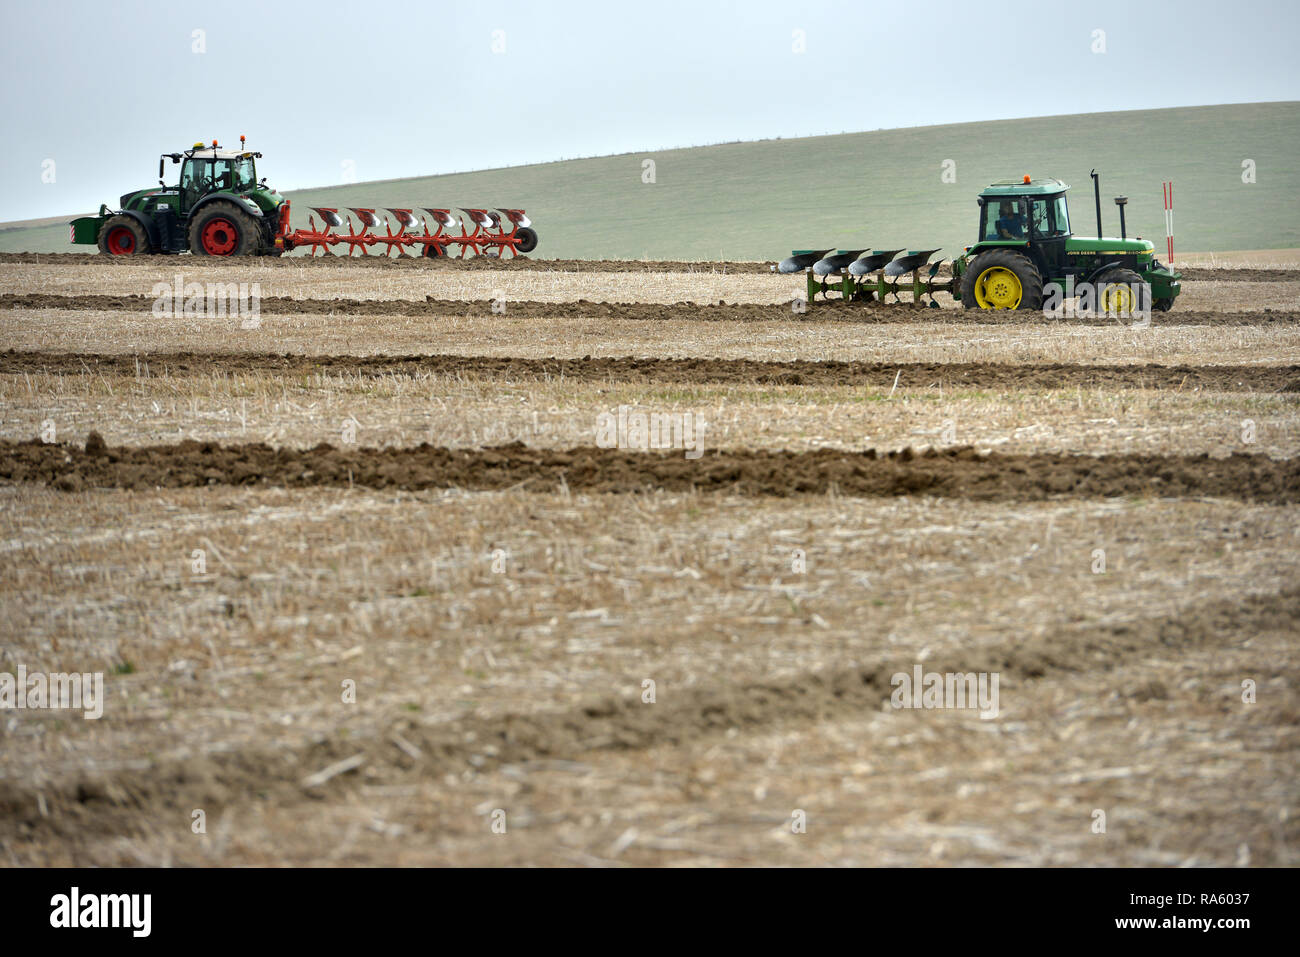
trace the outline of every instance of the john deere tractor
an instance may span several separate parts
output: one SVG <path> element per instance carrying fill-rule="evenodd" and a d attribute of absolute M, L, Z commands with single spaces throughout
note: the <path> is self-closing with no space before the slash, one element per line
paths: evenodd
<path fill-rule="evenodd" d="M 159 185 L 122 195 L 119 210 L 115 212 L 102 205 L 98 215 L 75 219 L 71 224 L 71 243 L 97 244 L 102 252 L 112 255 L 191 252 L 207 256 L 280 254 L 288 221 L 289 203 L 256 176 L 255 160 L 263 154 L 245 150 L 242 135 L 239 150 L 222 149 L 214 139 L 210 147 L 198 142 L 182 153 L 162 154 L 159 161 Z M 167 160 L 181 166 L 178 186 L 167 186 L 162 178 Z"/>
<path fill-rule="evenodd" d="M 953 263 L 953 288 L 966 309 L 1042 309 L 1045 283 L 1060 284 L 1066 299 L 1085 282 L 1097 291 L 1095 309 L 1124 315 L 1145 304 L 1133 301 L 1145 284 L 1149 284 L 1151 309 L 1169 310 L 1180 290 L 1180 275 L 1154 258 L 1154 244 L 1140 238 L 1127 240 L 1124 213 L 1127 197 L 1115 198 L 1120 214 L 1121 238 L 1077 238 L 1072 235 L 1065 194 L 1069 187 L 1057 179 L 1033 180 L 1027 174 L 1022 180 L 997 182 L 984 189 L 978 199 L 980 210 L 979 239 Z M 1102 237 L 1099 182 L 1094 171 L 1098 237 Z"/>
<path fill-rule="evenodd" d="M 938 249 L 800 249 L 773 268 L 780 273 L 807 273 L 807 303 L 836 294 L 845 301 L 903 302 L 900 293 L 910 293 L 912 304 L 921 305 L 927 296 L 931 307 L 939 307 L 933 295 L 946 291 L 969 309 L 1008 309 L 1039 310 L 1059 295 L 1060 300 L 1089 296 L 1091 309 L 1118 316 L 1171 308 L 1180 290 L 1180 274 L 1155 259 L 1153 243 L 1139 238 L 1127 240 L 1124 213 L 1127 197 L 1115 197 L 1120 215 L 1120 238 L 1104 238 L 1102 232 L 1099 178 L 1093 171 L 1098 239 L 1073 236 L 1065 194 L 1070 187 L 1056 179 L 1036 180 L 1027 175 L 1020 180 L 998 182 L 982 190 L 977 200 L 980 210 L 978 239 L 952 262 L 952 279 L 936 279 L 943 260 L 930 261 Z M 1046 294 L 1052 283 L 1060 287 Z"/>

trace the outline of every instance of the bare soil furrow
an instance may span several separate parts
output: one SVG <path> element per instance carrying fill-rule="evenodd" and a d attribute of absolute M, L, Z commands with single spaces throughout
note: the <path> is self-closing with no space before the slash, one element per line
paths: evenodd
<path fill-rule="evenodd" d="M 1275 460 L 1261 454 L 1234 454 L 1230 456 L 1122 454 L 1083 456 L 1049 453 L 1014 455 L 982 454 L 969 447 L 880 453 L 821 449 L 806 452 L 729 450 L 704 451 L 696 460 L 677 452 L 582 448 L 563 450 L 534 449 L 519 443 L 483 449 L 446 449 L 425 444 L 407 448 L 337 448 L 324 443 L 304 451 L 261 444 L 226 445 L 188 441 L 162 446 L 110 448 L 93 432 L 84 447 L 39 442 L 0 442 L 0 480 L 45 484 L 71 493 L 91 488 L 151 489 L 219 485 L 297 487 L 356 485 L 382 489 L 460 488 L 474 490 L 520 489 L 551 492 L 559 488 L 598 493 L 651 491 L 710 492 L 757 496 L 825 495 L 866 496 L 931 495 L 989 501 L 1029 501 L 1057 497 L 1214 497 L 1273 504 L 1300 503 L 1300 459 Z"/>
<path fill-rule="evenodd" d="M 1049 325 L 1130 326 L 1133 322 L 1099 315 L 1043 317 L 1033 311 L 997 310 L 930 309 L 903 304 L 817 302 L 802 313 L 793 312 L 789 303 L 698 303 L 598 302 L 580 299 L 573 302 L 511 301 L 495 306 L 493 300 L 427 299 L 305 299 L 286 297 L 262 297 L 258 309 L 269 314 L 330 315 L 457 316 L 475 317 L 500 316 L 539 318 L 605 318 L 613 320 L 693 320 L 747 322 L 785 320 L 887 324 L 945 321 L 957 324 L 993 325 L 1022 324 L 1034 320 Z M 155 300 L 145 295 L 61 295 L 34 293 L 0 295 L 0 309 L 114 310 L 149 313 Z M 1300 323 L 1300 311 L 1266 309 L 1248 313 L 1178 310 L 1153 315 L 1150 325 L 1259 325 Z"/>
<path fill-rule="evenodd" d="M 548 358 L 442 355 L 369 356 L 191 352 L 122 354 L 6 351 L 0 354 L 0 374 L 114 375 L 135 378 L 254 374 L 298 377 L 319 374 L 371 377 L 392 376 L 469 376 L 513 381 L 548 380 L 699 383 L 964 389 L 1135 389 L 1283 393 L 1300 392 L 1300 365 L 1129 365 L 905 362 L 801 361 L 783 362 L 745 359 L 614 357 Z"/>

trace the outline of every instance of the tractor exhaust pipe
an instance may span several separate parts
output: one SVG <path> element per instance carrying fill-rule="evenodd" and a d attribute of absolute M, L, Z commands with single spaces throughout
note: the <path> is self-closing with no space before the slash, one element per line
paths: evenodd
<path fill-rule="evenodd" d="M 1113 200 L 1119 209 L 1121 232 L 1121 240 L 1126 239 L 1125 206 L 1128 201 L 1126 196 L 1118 196 Z"/>
<path fill-rule="evenodd" d="M 1090 174 L 1094 182 L 1094 187 L 1096 210 L 1097 232 L 1097 238 L 1101 239 L 1103 235 L 1102 230 L 1102 223 L 1100 197 L 1099 175 L 1094 168 Z"/>

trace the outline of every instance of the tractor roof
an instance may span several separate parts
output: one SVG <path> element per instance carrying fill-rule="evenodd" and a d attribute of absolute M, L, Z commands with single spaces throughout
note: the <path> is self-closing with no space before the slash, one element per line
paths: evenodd
<path fill-rule="evenodd" d="M 192 155 L 197 158 L 202 159 L 210 159 L 214 157 L 218 159 L 234 159 L 244 157 L 253 157 L 254 153 L 250 151 L 243 151 L 219 149 L 214 151 L 210 148 L 206 148 L 201 150 L 193 150 Z"/>
<path fill-rule="evenodd" d="M 240 149 L 229 149 L 221 147 L 214 148 L 208 145 L 196 145 L 182 152 L 201 158 L 233 159 L 243 157 L 252 157 L 256 155 L 253 151 Z"/>
<path fill-rule="evenodd" d="M 1046 195 L 1059 193 L 1069 189 L 1068 185 L 1057 179 L 1034 179 L 1026 181 L 1026 179 L 999 181 L 985 188 L 980 195 L 984 197 L 1037 195 Z"/>

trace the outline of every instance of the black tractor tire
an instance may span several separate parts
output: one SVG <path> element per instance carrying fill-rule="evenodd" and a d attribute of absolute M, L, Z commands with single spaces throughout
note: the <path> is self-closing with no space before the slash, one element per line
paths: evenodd
<path fill-rule="evenodd" d="M 520 241 L 515 251 L 522 253 L 528 253 L 533 251 L 536 247 L 538 243 L 538 234 L 532 229 L 528 227 L 519 227 L 516 232 L 516 236 Z"/>
<path fill-rule="evenodd" d="M 258 223 L 246 212 L 231 202 L 219 201 L 205 206 L 191 221 L 188 232 L 189 248 L 194 255 L 207 256 L 239 256 L 257 254 L 262 244 L 262 234 Z"/>
<path fill-rule="evenodd" d="M 1021 285 L 1021 299 L 1014 308 L 1021 310 L 1041 310 L 1043 302 L 1043 280 L 1037 268 L 1028 256 L 1016 250 L 1004 248 L 994 248 L 981 253 L 970 263 L 963 277 L 961 289 L 961 298 L 963 306 L 968 309 L 981 309 L 975 295 L 976 280 L 988 270 L 995 267 L 1003 268 L 1015 274 Z"/>
<path fill-rule="evenodd" d="M 1117 266 L 1105 270 L 1093 279 L 1093 283 L 1097 291 L 1094 307 L 1099 312 L 1104 311 L 1101 301 L 1101 288 L 1103 284 L 1120 284 L 1131 287 L 1135 285 L 1140 286 L 1144 281 L 1140 275 L 1132 270 Z M 1123 313 L 1116 317 L 1120 319 L 1130 318 L 1130 313 Z M 1134 302 L 1134 308 L 1140 307 L 1140 303 Z M 1153 301 L 1151 305 L 1154 309 L 1155 305 Z"/>
<path fill-rule="evenodd" d="M 1164 312 L 1171 310 L 1175 301 L 1174 297 L 1153 299 L 1152 306 L 1154 310 Z"/>
<path fill-rule="evenodd" d="M 135 218 L 123 215 L 116 215 L 108 218 L 101 227 L 98 239 L 98 247 L 104 255 L 131 255 L 146 254 L 152 251 L 146 230 Z"/>
<path fill-rule="evenodd" d="M 424 249 L 423 256 L 427 258 L 446 258 L 446 253 L 445 248 L 439 246 L 434 244 L 426 244 Z"/>

